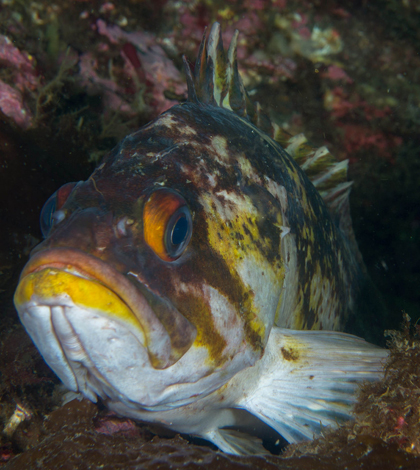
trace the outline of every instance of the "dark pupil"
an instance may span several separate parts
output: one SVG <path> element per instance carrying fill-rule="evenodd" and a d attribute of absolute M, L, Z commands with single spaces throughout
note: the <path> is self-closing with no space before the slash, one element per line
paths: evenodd
<path fill-rule="evenodd" d="M 187 235 L 188 229 L 188 222 L 185 216 L 181 216 L 177 221 L 173 229 L 172 234 L 171 241 L 173 245 L 177 245 L 183 242 L 185 239 Z"/>
<path fill-rule="evenodd" d="M 44 205 L 41 211 L 40 220 L 40 224 L 42 233 L 45 239 L 46 238 L 53 224 L 53 215 L 56 210 L 56 191 L 47 201 Z"/>

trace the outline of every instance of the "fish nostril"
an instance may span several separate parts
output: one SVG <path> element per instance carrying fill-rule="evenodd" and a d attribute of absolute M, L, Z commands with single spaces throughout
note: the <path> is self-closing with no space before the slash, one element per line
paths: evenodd
<path fill-rule="evenodd" d="M 126 216 L 125 216 L 118 221 L 116 225 L 116 232 L 118 237 L 123 237 L 127 236 L 127 227 L 133 224 L 134 220 Z"/>

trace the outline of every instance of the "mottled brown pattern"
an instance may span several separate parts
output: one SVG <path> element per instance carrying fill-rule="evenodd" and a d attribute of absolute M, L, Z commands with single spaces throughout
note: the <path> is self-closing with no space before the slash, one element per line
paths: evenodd
<path fill-rule="evenodd" d="M 180 282 L 196 286 L 199 292 L 202 282 L 212 286 L 230 300 L 244 319 L 244 326 L 249 343 L 261 349 L 259 335 L 250 325 L 250 321 L 257 314 L 250 299 L 243 301 L 248 290 L 225 262 L 224 256 L 211 248 L 208 238 L 208 216 L 200 203 L 201 195 L 211 193 L 220 196 L 223 191 L 249 198 L 258 214 L 255 221 L 257 232 L 245 224 L 238 230 L 232 232 L 228 224 L 220 226 L 217 235 L 221 239 L 227 236 L 235 238 L 238 248 L 246 237 L 268 262 L 280 270 L 283 265 L 279 251 L 281 230 L 278 226 L 277 217 L 281 210 L 280 203 L 264 187 L 264 176 L 270 178 L 285 187 L 288 200 L 286 213 L 297 248 L 298 280 L 301 303 L 296 315 L 300 316 L 301 327 L 306 329 L 319 328 L 320 322 L 329 321 L 320 317 L 319 306 L 311 306 L 311 280 L 317 271 L 325 279 L 334 280 L 331 298 L 339 307 L 334 313 L 337 318 L 336 328 L 342 328 L 348 316 L 353 297 L 357 268 L 345 241 L 334 224 L 319 194 L 293 160 L 273 141 L 249 123 L 223 109 L 187 103 L 173 108 L 145 128 L 128 137 L 104 160 L 89 180 L 74 191 L 65 207 L 77 220 L 79 211 L 92 210 L 112 214 L 113 220 L 125 215 L 133 219 L 129 240 L 111 240 L 105 255 L 110 262 L 119 259 L 118 269 L 128 272 L 134 270 L 155 294 L 170 300 L 190 320 L 200 314 L 191 307 L 187 308 L 185 295 L 179 297 L 176 287 Z M 193 237 L 185 255 L 175 262 L 169 264 L 157 259 L 142 239 L 141 209 L 143 202 L 154 189 L 164 186 L 176 190 L 186 199 L 193 216 Z M 220 361 L 224 343 L 216 340 L 211 325 L 211 313 L 208 306 L 200 312 L 206 317 L 207 326 L 201 334 L 207 343 L 216 362 Z M 70 230 L 67 221 L 46 243 L 49 247 L 59 242 L 63 232 Z M 229 201 L 217 196 L 220 203 L 231 211 L 237 210 Z M 239 158 L 249 161 L 248 174 L 244 174 L 239 163 Z M 217 135 L 218 146 L 212 145 Z M 95 231 L 95 240 L 99 231 L 98 227 Z M 256 239 L 252 233 L 260 233 Z M 197 300 L 190 300 L 196 306 Z"/>
<path fill-rule="evenodd" d="M 285 360 L 290 361 L 297 361 L 299 358 L 299 353 L 296 351 L 292 349 L 287 349 L 289 348 L 282 347 L 281 350 L 282 355 Z"/>

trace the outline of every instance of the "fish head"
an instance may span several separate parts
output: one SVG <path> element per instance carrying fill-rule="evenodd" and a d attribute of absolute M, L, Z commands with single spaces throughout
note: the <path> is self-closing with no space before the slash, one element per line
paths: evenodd
<path fill-rule="evenodd" d="M 23 272 L 15 294 L 15 304 L 22 322 L 47 362 L 69 389 L 81 392 L 94 401 L 97 396 L 146 408 L 179 401 L 185 403 L 218 389 L 239 371 L 254 364 L 263 354 L 278 306 L 285 269 L 280 252 L 282 217 L 281 202 L 282 192 L 264 188 L 263 170 L 254 167 L 248 157 L 247 128 L 228 111 L 187 103 L 173 108 L 139 131 L 125 138 L 104 160 L 87 181 L 64 186 L 45 204 L 40 221 L 47 238 L 35 248 Z"/>

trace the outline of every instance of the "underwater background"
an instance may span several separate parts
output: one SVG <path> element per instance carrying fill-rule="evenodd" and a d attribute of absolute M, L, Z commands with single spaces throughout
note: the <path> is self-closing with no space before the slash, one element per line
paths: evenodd
<path fill-rule="evenodd" d="M 420 468 L 420 411 L 420 359 L 417 323 L 420 306 L 420 0 L 335 1 L 265 0 L 184 1 L 166 0 L 121 0 L 114 2 L 75 0 L 0 0 L 0 425 L 2 430 L 18 407 L 22 421 L 14 433 L 4 432 L 0 438 L 0 466 L 7 468 L 34 468 L 37 461 L 45 468 L 194 468 L 331 468 L 405 468 Z M 356 422 L 313 445 L 290 449 L 285 457 L 231 457 L 186 437 L 110 416 L 89 402 L 71 402 L 59 409 L 62 394 L 58 380 L 45 364 L 19 322 L 12 300 L 18 277 L 31 249 L 42 239 L 38 216 L 46 199 L 65 182 L 86 180 L 102 157 L 123 138 L 187 96 L 182 66 L 182 53 L 193 63 L 206 25 L 220 21 L 226 46 L 237 28 L 240 32 L 238 51 L 240 72 L 252 100 L 258 101 L 272 120 L 294 135 L 303 132 L 314 146 L 326 145 L 339 160 L 350 159 L 349 174 L 354 183 L 351 198 L 351 210 L 356 237 L 372 280 L 384 299 L 386 310 L 379 322 L 382 329 L 402 330 L 392 336 L 392 353 L 385 382 L 363 390 Z"/>

